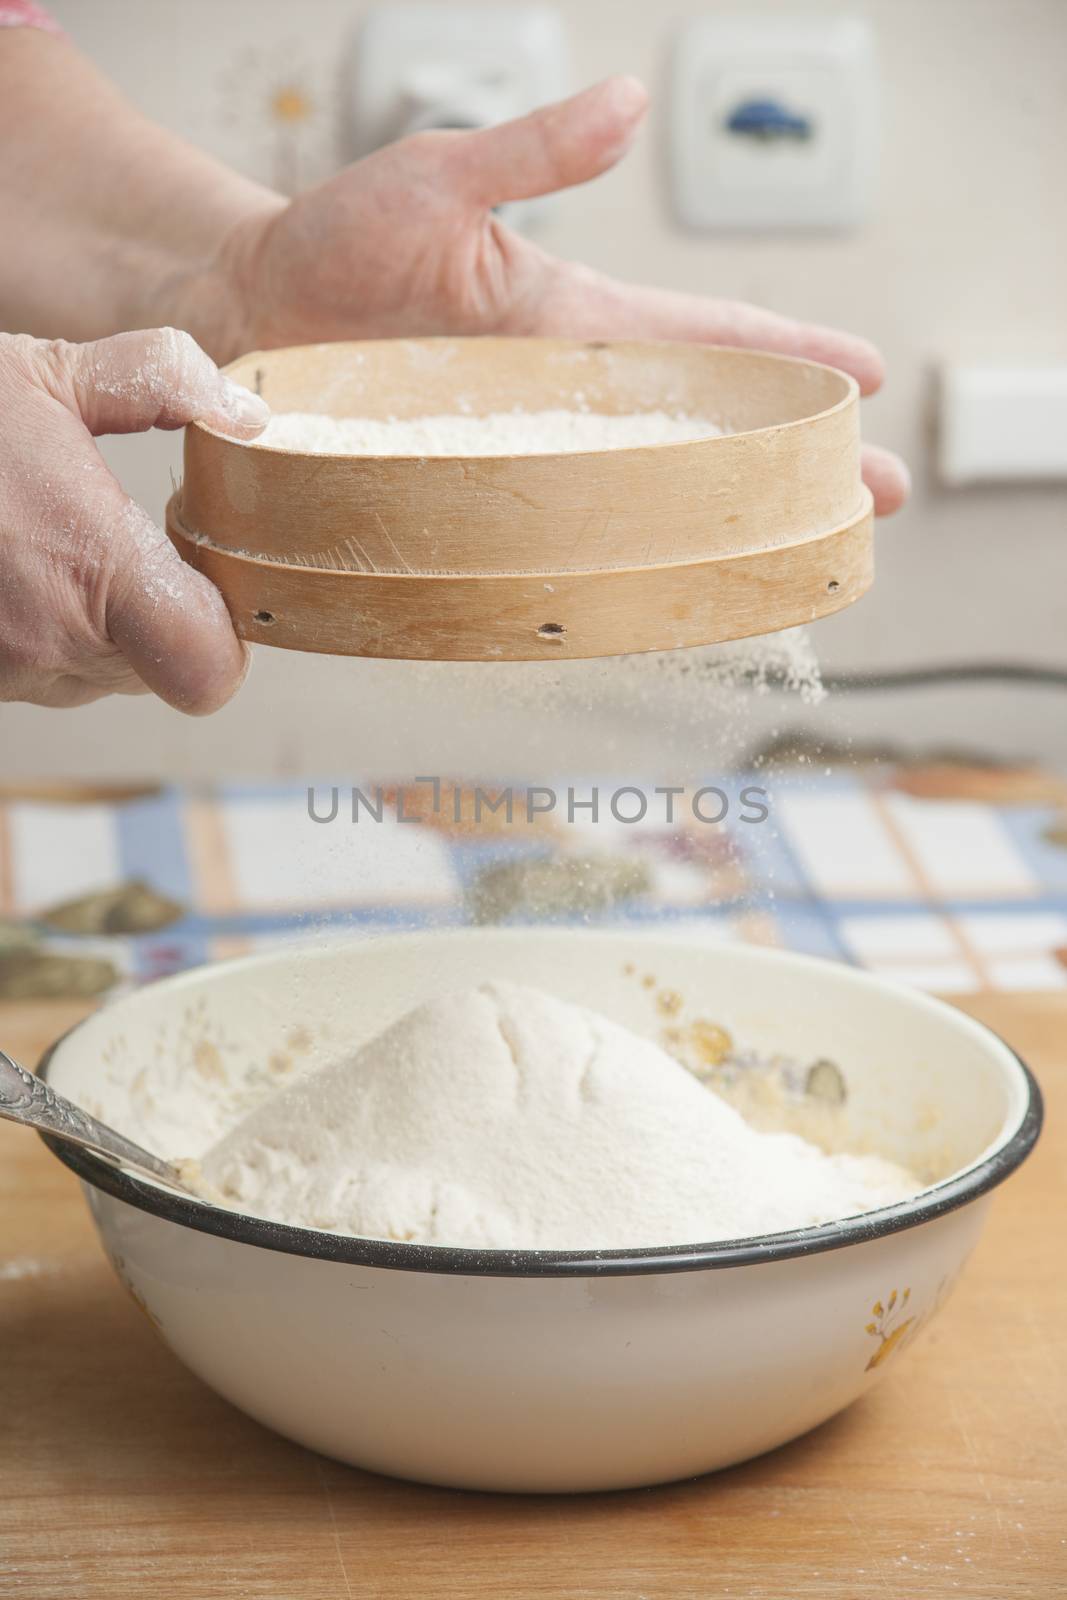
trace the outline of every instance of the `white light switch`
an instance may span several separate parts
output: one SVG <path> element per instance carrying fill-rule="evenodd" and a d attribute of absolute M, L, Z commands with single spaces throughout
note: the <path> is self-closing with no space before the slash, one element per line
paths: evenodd
<path fill-rule="evenodd" d="M 484 0 L 479 3 L 444 4 L 434 0 L 389 0 L 368 10 L 354 44 L 348 120 L 352 156 L 359 157 L 408 134 L 430 128 L 478 128 L 513 118 L 566 94 L 569 75 L 565 38 L 560 14 L 554 7 L 540 4 L 501 5 Z M 513 224 L 544 208 L 545 200 L 506 207 L 507 220 Z"/>
<path fill-rule="evenodd" d="M 996 366 L 958 365 L 947 367 L 942 374 L 939 414 L 939 470 L 942 481 L 951 486 L 1000 481 L 1052 480 L 1067 478 L 1067 366 L 1009 368 Z"/>
<path fill-rule="evenodd" d="M 864 20 L 845 17 L 804 19 L 765 14 L 758 17 L 711 16 L 696 19 L 680 30 L 674 54 L 671 96 L 671 165 L 675 208 L 681 222 L 699 229 L 783 229 L 856 226 L 868 212 L 874 179 L 878 118 L 873 36 Z"/>

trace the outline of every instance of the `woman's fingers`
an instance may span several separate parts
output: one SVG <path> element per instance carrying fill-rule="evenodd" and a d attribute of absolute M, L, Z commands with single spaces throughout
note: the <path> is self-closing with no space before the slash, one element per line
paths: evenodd
<path fill-rule="evenodd" d="M 103 619 L 106 635 L 123 657 L 123 681 L 106 685 L 113 691 L 134 692 L 138 681 L 175 708 L 197 715 L 213 712 L 230 699 L 246 676 L 250 656 L 235 634 L 226 606 L 214 585 L 183 561 L 161 528 L 125 492 L 105 468 L 92 474 L 92 486 L 85 480 L 84 544 L 100 552 L 108 573 Z M 69 377 L 79 415 L 92 434 L 137 431 L 153 427 L 176 428 L 196 419 L 236 437 L 251 437 L 261 432 L 270 414 L 264 401 L 224 376 L 188 334 L 168 328 L 125 334 L 86 345 L 53 347 L 61 371 Z"/>
<path fill-rule="evenodd" d="M 527 318 L 527 331 L 569 337 L 656 339 L 711 343 L 766 351 L 819 361 L 847 372 L 855 378 L 863 395 L 877 391 L 884 378 L 884 361 L 875 346 L 862 337 L 817 324 L 798 321 L 746 303 L 627 284 L 579 265 L 559 263 L 549 290 L 538 303 L 534 321 Z"/>
<path fill-rule="evenodd" d="M 46 347 L 51 375 L 60 388 L 57 397 L 74 406 L 93 435 L 143 431 L 154 427 L 174 429 L 196 420 L 239 439 L 258 436 L 269 419 L 269 409 L 262 399 L 223 374 L 190 335 L 171 327 L 127 333 L 78 346 L 60 342 Z"/>
<path fill-rule="evenodd" d="M 612 77 L 568 99 L 543 107 L 522 118 L 456 137 L 454 155 L 465 192 L 474 203 L 487 208 L 506 201 L 529 198 L 583 183 L 605 172 L 625 154 L 644 115 L 649 96 L 638 80 L 630 77 Z"/>
<path fill-rule="evenodd" d="M 231 697 L 246 674 L 248 659 L 218 590 L 181 558 L 164 533 L 123 490 L 98 452 L 87 429 L 126 431 L 200 417 L 232 432 L 259 430 L 248 406 L 191 340 L 163 329 L 75 347 L 0 335 L 0 700 L 20 699 L 51 706 L 83 705 L 105 694 L 153 691 L 174 707 L 194 714 L 211 713 Z"/>
<path fill-rule="evenodd" d="M 168 704 L 189 714 L 204 715 L 221 708 L 239 688 L 250 665 L 248 652 L 237 637 L 222 597 L 209 581 L 183 561 L 164 533 L 140 506 L 126 497 L 117 484 L 100 514 L 111 527 L 116 559 L 109 581 L 106 602 L 106 632 L 141 681 Z"/>
<path fill-rule="evenodd" d="M 122 681 L 107 685 L 114 692 L 134 693 L 141 684 L 175 708 L 197 716 L 215 711 L 237 691 L 248 669 L 249 655 L 235 634 L 225 604 L 214 585 L 183 561 L 165 534 L 107 471 L 96 476 L 86 541 L 108 551 L 109 576 L 105 604 L 106 635 L 121 653 L 126 670 Z M 238 438 L 258 435 L 270 415 L 264 401 L 224 376 L 189 335 L 167 328 L 121 335 L 92 344 L 64 348 L 81 418 L 92 433 L 140 431 L 151 427 L 176 428 L 196 419 Z"/>
<path fill-rule="evenodd" d="M 512 331 L 571 337 L 653 339 L 705 342 L 800 357 L 834 366 L 854 376 L 863 394 L 874 392 L 882 382 L 885 368 L 878 350 L 865 339 L 816 324 L 799 322 L 748 304 L 623 284 L 581 266 L 561 265 L 550 290 L 541 300 L 534 316 L 513 322 Z M 902 507 L 910 491 L 910 474 L 901 458 L 876 446 L 863 447 L 863 476 L 872 492 L 877 515 L 888 515 Z"/>
<path fill-rule="evenodd" d="M 722 300 L 710 302 L 705 321 L 709 332 L 697 336 L 729 345 L 778 353 L 816 361 L 839 368 L 855 378 L 863 395 L 871 394 L 881 387 L 885 376 L 884 360 L 876 347 L 866 338 L 820 324 L 798 321 L 746 303 Z M 703 303 L 695 297 L 680 296 L 683 301 L 692 300 L 695 307 Z"/>
<path fill-rule="evenodd" d="M 911 483 L 910 473 L 904 461 L 890 451 L 874 445 L 864 445 L 862 451 L 862 475 L 873 496 L 875 513 L 880 516 L 888 515 L 900 509 L 910 495 Z"/>

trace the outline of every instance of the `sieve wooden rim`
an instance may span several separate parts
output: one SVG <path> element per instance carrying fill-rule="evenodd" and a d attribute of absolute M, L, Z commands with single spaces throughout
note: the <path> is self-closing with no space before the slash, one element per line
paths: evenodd
<path fill-rule="evenodd" d="M 185 481 L 168 508 L 168 529 L 185 556 L 217 582 L 243 636 L 293 649 L 418 659 L 521 660 L 669 649 L 769 632 L 839 610 L 861 595 L 871 582 L 870 497 L 861 482 L 857 384 L 831 367 L 763 352 L 662 342 L 488 338 L 431 338 L 286 348 L 244 356 L 226 370 L 280 409 L 377 416 L 585 405 L 594 410 L 669 409 L 723 421 L 730 433 L 636 448 L 475 458 L 321 455 L 243 444 L 195 424 L 185 431 Z"/>
<path fill-rule="evenodd" d="M 167 505 L 167 531 L 185 558 L 216 584 L 226 598 L 238 635 L 251 641 L 318 653 L 394 658 L 481 661 L 570 659 L 671 649 L 722 642 L 812 621 L 857 601 L 873 581 L 872 500 L 864 488 L 858 512 L 839 527 L 805 541 L 742 555 L 637 567 L 534 574 L 446 574 L 362 573 L 302 567 L 226 550 L 192 534 L 182 524 L 178 494 Z"/>

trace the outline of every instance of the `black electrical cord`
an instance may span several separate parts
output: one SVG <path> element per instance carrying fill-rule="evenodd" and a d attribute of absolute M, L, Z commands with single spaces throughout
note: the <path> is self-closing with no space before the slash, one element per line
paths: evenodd
<path fill-rule="evenodd" d="M 881 672 L 822 673 L 822 683 L 828 690 L 880 691 L 952 684 L 1003 683 L 1067 689 L 1067 669 L 1022 662 L 978 660 L 910 668 L 899 668 Z"/>

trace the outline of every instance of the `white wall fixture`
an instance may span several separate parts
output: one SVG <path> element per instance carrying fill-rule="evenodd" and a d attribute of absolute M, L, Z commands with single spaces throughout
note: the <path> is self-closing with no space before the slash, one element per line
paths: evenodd
<path fill-rule="evenodd" d="M 763 230 L 856 227 L 867 215 L 873 187 L 877 152 L 878 117 L 874 43 L 871 29 L 862 19 L 845 17 L 707 16 L 684 25 L 674 47 L 670 101 L 671 172 L 675 211 L 681 222 L 694 228 Z"/>
<path fill-rule="evenodd" d="M 471 4 L 442 4 L 432 0 L 390 0 L 369 10 L 357 36 L 351 73 L 348 123 L 352 156 L 357 158 L 408 134 L 431 128 L 478 128 L 516 117 L 567 92 L 569 74 L 562 18 L 554 7 L 541 5 L 503 5 L 487 0 Z M 541 200 L 506 207 L 506 217 L 512 225 L 530 220 L 546 203 Z"/>
<path fill-rule="evenodd" d="M 954 365 L 944 368 L 940 388 L 938 460 L 941 480 L 950 487 L 979 483 L 1067 479 L 1067 366 L 1015 367 Z"/>

